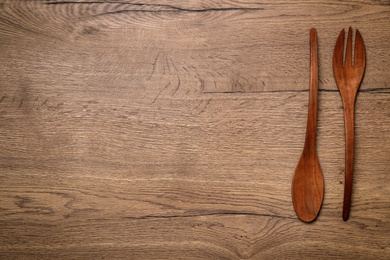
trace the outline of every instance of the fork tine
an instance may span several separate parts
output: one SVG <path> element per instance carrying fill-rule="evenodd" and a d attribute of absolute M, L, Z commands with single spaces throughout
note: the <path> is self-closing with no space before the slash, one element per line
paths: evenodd
<path fill-rule="evenodd" d="M 343 58 L 344 40 L 345 31 L 346 30 L 342 29 L 339 35 L 335 45 L 333 57 L 333 65 L 335 75 L 336 73 L 336 69 L 341 70 L 343 67 Z"/>
<path fill-rule="evenodd" d="M 365 48 L 362 36 L 358 30 L 356 30 L 355 49 L 355 53 L 354 58 L 355 56 L 354 64 L 354 68 L 358 69 L 359 70 L 364 70 L 365 68 Z"/>
<path fill-rule="evenodd" d="M 346 50 L 346 53 L 344 67 L 352 67 L 352 27 L 349 27 L 348 34 Z"/>

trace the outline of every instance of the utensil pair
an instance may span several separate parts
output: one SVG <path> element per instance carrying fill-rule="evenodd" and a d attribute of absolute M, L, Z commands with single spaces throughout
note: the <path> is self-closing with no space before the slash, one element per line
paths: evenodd
<path fill-rule="evenodd" d="M 305 222 L 311 222 L 316 219 L 321 208 L 324 194 L 324 181 L 316 150 L 316 133 L 317 111 L 318 81 L 318 61 L 317 38 L 316 30 L 313 27 L 310 32 L 310 77 L 309 104 L 306 137 L 303 151 L 295 171 L 292 184 L 292 198 L 295 211 L 298 217 Z M 344 111 L 346 145 L 345 150 L 345 180 L 343 210 L 343 218 L 345 222 L 349 217 L 352 188 L 352 182 L 354 159 L 354 110 L 356 95 L 364 74 L 365 66 L 365 49 L 362 37 L 357 29 L 356 33 L 354 59 L 352 57 L 352 28 L 349 27 L 346 49 L 344 58 L 344 41 L 345 29 L 341 31 L 335 45 L 333 57 L 333 71 L 342 99 Z"/>

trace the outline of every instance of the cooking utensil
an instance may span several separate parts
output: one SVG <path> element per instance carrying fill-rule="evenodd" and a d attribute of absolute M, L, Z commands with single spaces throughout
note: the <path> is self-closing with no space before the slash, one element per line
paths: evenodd
<path fill-rule="evenodd" d="M 352 28 L 349 26 L 344 66 L 343 63 L 344 37 L 345 32 L 344 29 L 341 31 L 335 45 L 333 57 L 333 68 L 334 76 L 340 92 L 344 109 L 345 133 L 346 146 L 345 149 L 345 183 L 343 209 L 343 218 L 345 222 L 349 217 L 351 199 L 354 159 L 354 111 L 356 95 L 363 77 L 365 69 L 365 46 L 360 32 L 356 30 L 354 61 L 352 59 Z"/>
<path fill-rule="evenodd" d="M 317 39 L 317 35 L 316 31 L 313 27 L 310 31 L 310 79 L 309 102 L 307 125 L 304 148 L 301 156 L 294 173 L 292 185 L 292 197 L 294 208 L 298 217 L 305 222 L 310 222 L 316 219 L 322 204 L 324 192 L 324 184 L 322 171 L 319 162 L 316 150 L 316 132 L 317 110 L 318 82 L 318 62 Z"/>

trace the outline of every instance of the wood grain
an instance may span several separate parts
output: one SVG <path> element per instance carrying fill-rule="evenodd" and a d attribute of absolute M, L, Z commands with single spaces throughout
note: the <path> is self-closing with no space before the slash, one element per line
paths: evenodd
<path fill-rule="evenodd" d="M 388 1 L 296 1 L 292 3 L 280 1 L 133 1 L 2 1 L 0 8 L 0 258 L 9 259 L 59 258 L 64 259 L 248 259 L 303 258 L 388 259 L 390 255 L 390 174 L 390 106 L 389 75 L 390 9 Z M 309 225 L 301 223 L 296 217 L 291 201 L 291 179 L 303 146 L 307 114 L 309 63 L 307 36 L 310 27 L 317 27 L 319 52 L 319 100 L 317 146 L 325 183 L 324 203 L 317 221 Z M 344 178 L 344 129 L 342 104 L 332 73 L 332 52 L 339 31 L 351 25 L 364 35 L 367 54 L 367 69 L 356 101 L 354 187 L 350 220 L 345 224 L 341 218 Z"/>

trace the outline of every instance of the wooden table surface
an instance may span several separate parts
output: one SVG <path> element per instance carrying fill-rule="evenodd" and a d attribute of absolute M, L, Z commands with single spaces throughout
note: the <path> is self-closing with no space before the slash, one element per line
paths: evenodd
<path fill-rule="evenodd" d="M 310 0 L 290 1 L 252 0 L 182 1 L 175 0 L 91 1 L 0 0 L 0 259 L 292 259 L 299 258 L 390 259 L 390 1 L 318 1 Z M 344 186 L 344 126 L 342 102 L 333 76 L 332 59 L 334 45 L 341 28 L 358 28 L 365 42 L 367 57 L 366 72 L 356 100 L 354 186 L 350 219 L 345 223 L 341 218 Z M 325 194 L 321 213 L 313 224 L 305 224 L 296 217 L 291 200 L 292 177 L 303 147 L 306 127 L 309 83 L 309 29 L 317 28 L 320 67 L 317 146 L 325 183 Z"/>

